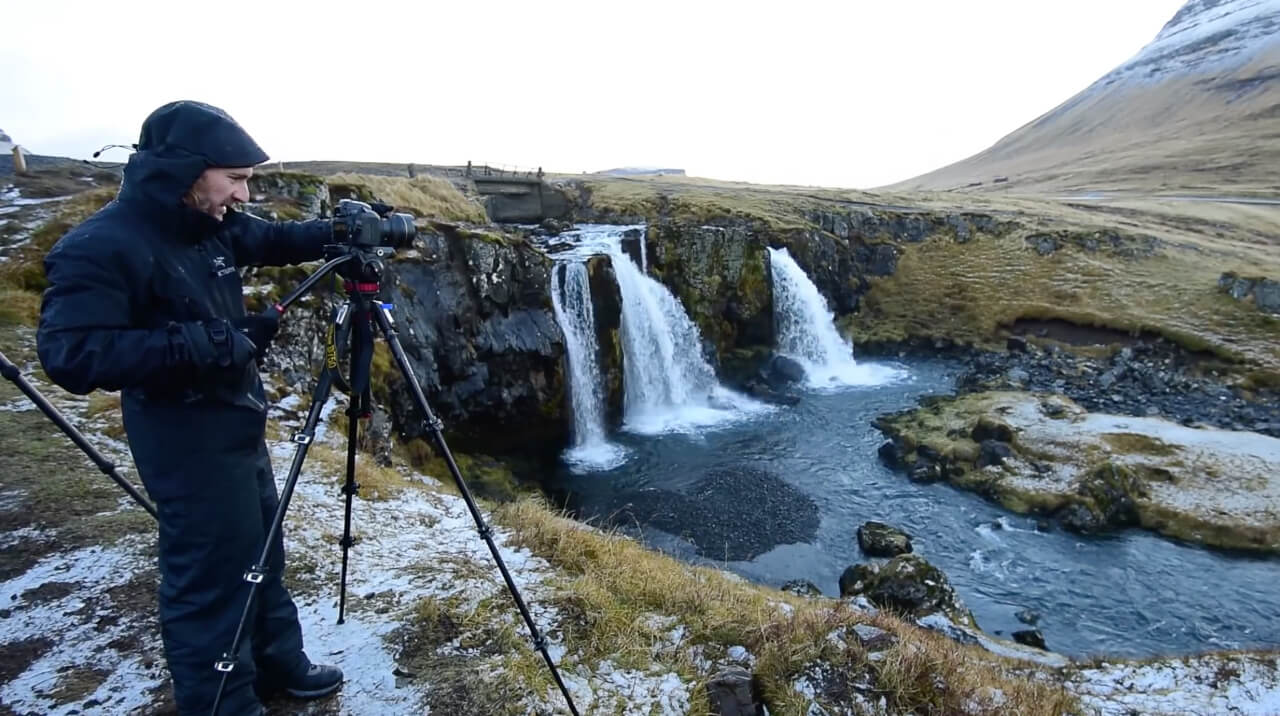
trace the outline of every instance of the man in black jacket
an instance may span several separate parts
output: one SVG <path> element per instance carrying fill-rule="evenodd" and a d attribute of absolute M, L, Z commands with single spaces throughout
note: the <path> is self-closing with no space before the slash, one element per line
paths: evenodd
<path fill-rule="evenodd" d="M 121 390 L 124 422 L 137 470 L 159 513 L 159 610 L 164 648 L 181 714 L 208 714 L 221 678 L 214 665 L 231 643 L 249 587 L 242 576 L 257 559 L 278 500 L 265 440 L 266 404 L 254 357 L 265 352 L 278 327 L 278 317 L 246 316 L 239 266 L 292 264 L 319 259 L 331 232 L 327 221 L 270 223 L 233 210 L 233 203 L 248 201 L 247 178 L 268 156 L 222 109 L 184 100 L 160 107 L 145 120 L 136 153 L 129 158 L 118 198 L 60 239 L 44 261 L 50 286 L 44 294 L 37 339 L 39 357 L 49 378 L 69 391 Z M 303 698 L 327 695 L 341 686 L 342 674 L 336 667 L 313 665 L 304 654 L 296 607 L 281 581 L 285 556 L 281 539 L 274 547 L 248 633 L 229 679 L 220 712 L 225 716 L 262 713 L 254 686 L 280 688 Z"/>

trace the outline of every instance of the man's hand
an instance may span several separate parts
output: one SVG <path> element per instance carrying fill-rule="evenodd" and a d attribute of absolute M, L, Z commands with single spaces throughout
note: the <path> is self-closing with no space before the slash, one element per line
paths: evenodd
<path fill-rule="evenodd" d="M 196 323 L 175 324 L 173 328 L 181 335 L 184 359 L 200 373 L 226 368 L 242 368 L 253 360 L 258 348 L 254 342 L 223 318 Z"/>
<path fill-rule="evenodd" d="M 273 309 L 268 309 L 265 313 L 245 316 L 234 320 L 232 324 L 237 331 L 247 337 L 255 346 L 254 355 L 259 358 L 265 355 L 279 329 L 280 316 L 278 312 Z"/>

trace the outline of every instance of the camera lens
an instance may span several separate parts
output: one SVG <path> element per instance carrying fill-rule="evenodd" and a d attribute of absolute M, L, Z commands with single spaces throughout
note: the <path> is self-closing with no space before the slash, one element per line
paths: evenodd
<path fill-rule="evenodd" d="M 382 232 L 383 244 L 396 248 L 400 248 L 408 246 L 416 234 L 416 228 L 413 222 L 413 218 L 410 214 L 402 213 L 390 213 L 382 221 Z"/>

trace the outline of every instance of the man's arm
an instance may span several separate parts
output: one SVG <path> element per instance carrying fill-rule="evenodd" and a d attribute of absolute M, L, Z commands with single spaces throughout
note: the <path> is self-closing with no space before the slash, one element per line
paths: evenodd
<path fill-rule="evenodd" d="M 237 264 L 241 266 L 280 266 L 307 262 L 323 258 L 323 245 L 332 242 L 332 222 L 325 220 L 270 222 L 242 212 L 229 211 L 224 220 L 224 235 L 229 242 Z"/>
<path fill-rule="evenodd" d="M 85 394 L 95 389 L 114 390 L 133 387 L 190 382 L 207 370 L 229 366 L 245 357 L 237 341 L 249 342 L 222 321 L 199 323 L 176 323 L 153 329 L 133 327 L 129 281 L 140 279 L 126 274 L 118 261 L 88 250 L 88 235 L 54 247 L 44 262 L 50 286 L 44 293 L 37 335 L 37 351 L 44 370 L 54 382 L 72 393 Z"/>

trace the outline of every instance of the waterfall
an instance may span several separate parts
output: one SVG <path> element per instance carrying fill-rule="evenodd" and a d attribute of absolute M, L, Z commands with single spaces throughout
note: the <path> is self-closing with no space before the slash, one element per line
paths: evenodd
<path fill-rule="evenodd" d="M 595 359 L 597 352 L 590 295 L 584 261 L 592 255 L 607 255 L 610 259 L 621 297 L 620 337 L 622 342 L 624 430 L 641 434 L 688 432 L 737 419 L 769 408 L 720 385 L 711 366 L 703 359 L 701 334 L 676 298 L 665 286 L 645 275 L 645 271 L 621 247 L 625 232 L 643 227 L 585 225 L 559 236 L 574 246 L 555 255 L 563 281 L 553 280 L 553 305 L 565 339 L 569 361 L 571 400 L 574 416 L 574 448 L 566 458 L 595 462 L 595 453 L 607 448 L 615 460 L 621 449 L 607 442 L 603 417 L 605 398 L 601 370 Z M 647 264 L 646 241 L 642 232 L 640 262 Z"/>
<path fill-rule="evenodd" d="M 882 366 L 860 364 L 854 359 L 852 347 L 836 330 L 833 314 L 817 288 L 785 249 L 769 248 L 772 281 L 775 327 L 778 353 L 794 359 L 804 367 L 809 385 L 816 388 L 855 385 L 872 385 L 886 382 L 900 376 L 900 371 Z"/>
<path fill-rule="evenodd" d="M 598 469 L 608 469 L 621 463 L 625 451 L 606 440 L 604 386 L 598 361 L 598 347 L 586 263 L 575 261 L 557 265 L 560 278 L 558 287 L 553 276 L 552 302 L 555 315 L 564 335 L 568 364 L 571 406 L 574 420 L 572 448 L 565 454 L 565 459 L 572 464 Z"/>
<path fill-rule="evenodd" d="M 720 385 L 711 366 L 703 359 L 700 333 L 679 302 L 665 286 L 644 274 L 618 244 L 610 244 L 609 252 L 620 291 L 622 307 L 621 326 L 624 360 L 624 420 L 627 430 L 645 434 L 688 430 L 720 423 L 763 408 L 759 404 Z"/>
<path fill-rule="evenodd" d="M 647 232 L 642 231 L 640 236 L 639 243 L 641 262 L 641 271 L 644 275 L 648 276 L 647 257 Z"/>

